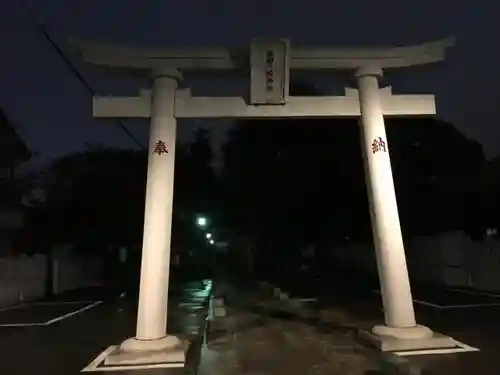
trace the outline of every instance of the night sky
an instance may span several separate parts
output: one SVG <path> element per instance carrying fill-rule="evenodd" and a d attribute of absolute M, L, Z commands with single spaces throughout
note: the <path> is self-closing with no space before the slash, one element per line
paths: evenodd
<path fill-rule="evenodd" d="M 444 64 L 431 68 L 402 72 L 390 77 L 396 93 L 433 93 L 437 95 L 438 115 L 454 124 L 468 136 L 482 143 L 488 158 L 500 154 L 500 68 L 499 21 L 500 4 L 493 1 L 455 2 L 384 0 L 375 1 L 363 0 L 340 1 L 312 0 L 186 0 L 178 1 L 156 0 L 129 1 L 111 0 L 34 0 L 27 3 L 42 17 L 50 32 L 96 91 L 102 94 L 134 94 L 143 83 L 103 75 L 91 67 L 84 66 L 66 41 L 67 37 L 73 37 L 143 46 L 245 46 L 251 37 L 260 36 L 290 37 L 293 44 L 312 45 L 396 45 L 415 44 L 454 35 L 459 42 Z M 80 150 L 85 143 L 98 143 L 119 147 L 135 147 L 128 136 L 110 121 L 92 119 L 90 95 L 37 31 L 16 0 L 4 0 L 0 6 L 1 87 L 0 105 L 16 123 L 18 131 L 37 156 L 31 165 L 39 165 L 61 155 Z M 221 144 L 230 123 L 205 122 L 201 121 L 180 124 L 179 139 L 186 142 L 194 125 L 213 125 L 216 146 Z M 194 82 L 196 93 L 220 95 L 225 89 L 212 82 Z M 145 145 L 147 141 L 147 130 L 144 122 L 131 121 L 126 123 L 131 132 Z M 341 94 L 335 81 L 316 82 L 320 88 Z"/>

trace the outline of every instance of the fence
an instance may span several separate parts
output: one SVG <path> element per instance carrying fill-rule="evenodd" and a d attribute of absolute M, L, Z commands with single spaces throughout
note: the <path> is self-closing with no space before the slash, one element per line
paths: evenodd
<path fill-rule="evenodd" d="M 45 255 L 36 255 L 28 257 L 29 256 L 16 256 L 0 258 L 0 307 L 12 305 L 24 300 L 35 300 L 44 297 L 46 293 L 48 272 L 47 265 L 47 261 Z M 98 259 L 91 257 L 83 257 L 71 256 L 57 259 L 54 261 L 52 279 L 52 288 L 55 293 L 59 293 L 95 283 L 100 278 L 102 266 Z"/>
<path fill-rule="evenodd" d="M 486 291 L 500 291 L 500 240 L 486 237 L 481 241 L 471 241 L 463 232 L 453 232 L 431 237 L 417 237 L 405 243 L 409 273 L 412 280 L 442 284 L 453 287 L 469 287 Z M 332 249 L 331 255 L 341 264 L 350 264 L 373 273 L 377 272 L 375 256 L 375 252 L 372 245 L 360 243 L 350 243 Z"/>

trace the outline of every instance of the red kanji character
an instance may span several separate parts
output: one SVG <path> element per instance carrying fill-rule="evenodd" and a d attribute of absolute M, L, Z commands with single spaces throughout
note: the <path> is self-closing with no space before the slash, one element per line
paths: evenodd
<path fill-rule="evenodd" d="M 166 145 L 165 142 L 164 142 L 160 140 L 156 143 L 155 148 L 153 152 L 159 154 L 157 155 L 168 154 L 168 150 Z"/>
<path fill-rule="evenodd" d="M 372 152 L 373 154 L 380 151 L 386 152 L 386 144 L 382 139 L 380 136 L 378 139 L 374 139 L 372 143 Z"/>

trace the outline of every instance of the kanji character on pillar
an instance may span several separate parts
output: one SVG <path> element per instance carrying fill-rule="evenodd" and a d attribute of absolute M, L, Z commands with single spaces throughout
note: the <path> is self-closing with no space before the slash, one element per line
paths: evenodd
<path fill-rule="evenodd" d="M 381 137 L 378 137 L 378 140 L 377 138 L 373 140 L 372 145 L 372 153 L 374 154 L 380 151 L 385 152 L 387 151 L 386 147 L 386 143 L 383 141 Z"/>
<path fill-rule="evenodd" d="M 153 152 L 159 155 L 166 154 L 168 154 L 168 150 L 166 145 L 164 141 L 159 140 L 156 144 Z"/>

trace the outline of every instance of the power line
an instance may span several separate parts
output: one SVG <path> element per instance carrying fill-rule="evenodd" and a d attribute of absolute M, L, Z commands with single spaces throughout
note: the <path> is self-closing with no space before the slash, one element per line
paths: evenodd
<path fill-rule="evenodd" d="M 46 27 L 39 19 L 34 12 L 27 7 L 25 5 L 21 4 L 22 9 L 33 23 L 37 30 L 46 40 L 57 54 L 63 61 L 68 68 L 75 76 L 86 89 L 95 97 L 96 93 L 84 77 L 66 55 L 59 46 L 54 40 L 49 33 Z M 133 134 L 125 127 L 123 123 L 116 119 L 115 124 L 119 126 L 137 146 L 143 148 L 143 146 Z"/>

